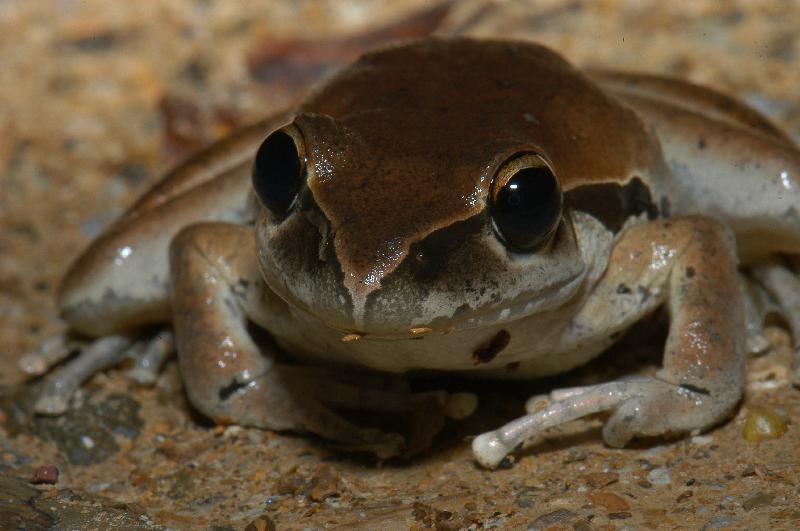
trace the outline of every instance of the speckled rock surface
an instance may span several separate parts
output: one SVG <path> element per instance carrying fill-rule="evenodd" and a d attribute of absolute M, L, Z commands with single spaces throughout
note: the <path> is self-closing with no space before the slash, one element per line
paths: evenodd
<path fill-rule="evenodd" d="M 697 529 L 787 529 L 800 527 L 800 392 L 787 384 L 788 337 L 779 329 L 770 329 L 771 352 L 750 362 L 748 395 L 737 416 L 711 433 L 681 441 L 616 450 L 601 445 L 598 419 L 572 423 L 517 456 L 506 468 L 491 472 L 476 468 L 464 438 L 519 412 L 524 397 L 548 388 L 631 371 L 658 351 L 657 343 L 622 345 L 616 353 L 565 379 L 528 385 L 477 387 L 484 404 L 476 417 L 455 427 L 424 456 L 411 462 L 382 464 L 337 453 L 312 438 L 209 425 L 188 408 L 174 362 L 167 367 L 154 389 L 137 388 L 116 369 L 94 377 L 76 399 L 74 411 L 59 419 L 33 419 L 30 414 L 30 388 L 20 388 L 19 356 L 62 330 L 52 302 L 59 275 L 89 241 L 168 166 L 204 144 L 293 100 L 311 79 L 384 36 L 426 32 L 438 13 L 396 25 L 428 2 L 322 1 L 221 2 L 212 0 L 126 3 L 20 0 L 0 3 L 0 425 L 0 522 L 12 528 L 174 528 L 259 529 L 374 528 Z M 528 2 L 458 2 L 442 23 L 441 32 L 534 38 L 557 49 L 577 64 L 666 72 L 703 82 L 743 97 L 800 139 L 800 9 L 793 1 L 679 2 L 605 0 L 600 2 L 539 0 Z M 788 430 L 778 439 L 751 443 L 742 436 L 748 413 L 759 406 L 788 418 Z"/>

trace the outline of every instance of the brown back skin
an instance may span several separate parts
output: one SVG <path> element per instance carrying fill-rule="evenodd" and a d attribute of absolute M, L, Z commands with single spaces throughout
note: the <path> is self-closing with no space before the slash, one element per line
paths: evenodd
<path fill-rule="evenodd" d="M 499 165 L 518 152 L 536 151 L 550 160 L 564 192 L 586 183 L 626 182 L 635 175 L 653 175 L 664 171 L 659 144 L 635 113 L 618 103 L 555 53 L 539 45 L 525 42 L 427 39 L 410 45 L 391 47 L 365 55 L 354 66 L 333 79 L 301 107 L 295 121 L 304 136 L 309 164 L 317 170 L 307 181 L 317 203 L 331 223 L 335 249 L 350 292 L 364 296 L 378 287 L 381 278 L 393 271 L 407 254 L 410 246 L 436 230 L 480 213 L 485 207 L 492 176 Z"/>

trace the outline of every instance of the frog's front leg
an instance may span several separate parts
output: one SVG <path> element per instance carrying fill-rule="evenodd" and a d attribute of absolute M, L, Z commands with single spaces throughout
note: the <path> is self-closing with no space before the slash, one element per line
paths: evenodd
<path fill-rule="evenodd" d="M 476 438 L 472 445 L 476 457 L 484 466 L 494 467 L 518 445 L 547 428 L 587 415 L 604 411 L 613 411 L 603 430 L 604 441 L 611 446 L 622 446 L 635 436 L 654 436 L 685 433 L 709 428 L 724 418 L 736 405 L 742 394 L 746 353 L 743 303 L 736 266 L 735 244 L 731 233 L 721 222 L 705 217 L 686 217 L 649 223 L 627 229 L 615 247 L 606 272 L 577 316 L 571 328 L 590 336 L 600 330 L 606 333 L 622 330 L 663 302 L 667 304 L 671 320 L 662 369 L 653 377 L 619 381 L 582 388 L 566 393 L 542 409 Z"/>
<path fill-rule="evenodd" d="M 181 232 L 172 242 L 170 264 L 173 293 L 174 328 L 180 368 L 189 399 L 196 408 L 219 423 L 244 425 L 268 429 L 310 432 L 345 444 L 348 449 L 370 451 L 381 457 L 396 455 L 403 451 L 404 440 L 401 435 L 355 425 L 332 411 L 332 406 L 397 413 L 402 412 L 413 414 L 419 408 L 433 406 L 445 414 L 448 396 L 444 393 L 410 393 L 404 390 L 368 387 L 370 383 L 349 381 L 324 368 L 282 365 L 271 359 L 269 347 L 257 346 L 247 329 L 248 321 L 276 326 L 290 326 L 287 305 L 264 284 L 260 275 L 252 228 L 224 223 L 205 223 L 191 226 Z"/>

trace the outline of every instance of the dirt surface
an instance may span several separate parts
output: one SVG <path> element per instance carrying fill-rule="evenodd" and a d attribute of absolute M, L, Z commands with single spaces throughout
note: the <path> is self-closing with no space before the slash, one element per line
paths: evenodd
<path fill-rule="evenodd" d="M 170 363 L 153 389 L 129 384 L 121 370 L 110 370 L 87 383 L 68 414 L 55 420 L 30 415 L 32 391 L 15 365 L 22 354 L 64 330 L 52 303 L 59 276 L 82 248 L 170 165 L 201 146 L 296 99 L 311 80 L 387 36 L 423 35 L 439 24 L 441 32 L 512 36 L 542 40 L 579 65 L 619 67 L 680 75 L 740 95 L 800 139 L 800 8 L 796 2 L 771 0 L 756 2 L 564 1 L 456 3 L 445 17 L 427 2 L 311 1 L 225 2 L 211 0 L 125 3 L 20 0 L 0 3 L 0 419 L 0 528 L 209 528 L 224 529 L 364 528 L 707 529 L 787 529 L 800 527 L 800 393 L 787 382 L 788 339 L 782 329 L 770 329 L 771 352 L 751 362 L 747 397 L 735 417 L 711 433 L 675 442 L 658 442 L 621 450 L 604 448 L 599 436 L 600 418 L 572 423 L 517 455 L 497 472 L 475 466 L 465 438 L 519 413 L 525 397 L 555 386 L 600 380 L 637 370 L 659 351 L 654 337 L 642 332 L 607 356 L 575 374 L 555 381 L 509 386 L 463 384 L 478 391 L 483 405 L 474 419 L 450 426 L 429 452 L 410 462 L 381 463 L 340 453 L 313 438 L 210 425 L 187 406 L 175 363 Z M 755 442 L 743 438 L 744 424 L 757 407 L 788 421 L 788 429 L 778 439 Z"/>

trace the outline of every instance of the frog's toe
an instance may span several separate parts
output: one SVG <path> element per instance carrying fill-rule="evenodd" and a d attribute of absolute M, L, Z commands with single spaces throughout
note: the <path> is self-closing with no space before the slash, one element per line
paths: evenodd
<path fill-rule="evenodd" d="M 50 368 L 67 358 L 70 354 L 71 350 L 65 335 L 59 335 L 42 342 L 37 349 L 22 356 L 18 362 L 18 366 L 22 372 L 31 377 L 35 377 L 47 373 Z"/>
<path fill-rule="evenodd" d="M 139 341 L 129 349 L 129 357 L 133 360 L 133 365 L 126 373 L 128 378 L 138 384 L 145 386 L 153 386 L 166 360 L 175 350 L 173 332 L 169 329 L 164 329 L 151 337 Z"/>
<path fill-rule="evenodd" d="M 107 336 L 96 340 L 90 344 L 73 359 L 55 370 L 46 377 L 41 393 L 34 407 L 36 413 L 46 415 L 61 415 L 68 409 L 70 399 L 85 380 L 97 372 L 117 364 L 128 356 L 128 347 L 133 343 L 129 336 Z"/>

